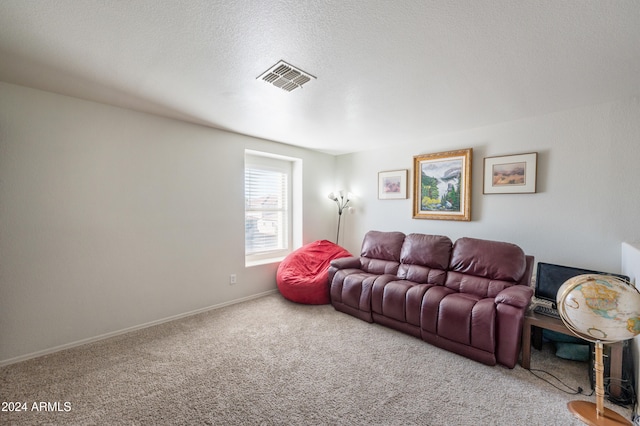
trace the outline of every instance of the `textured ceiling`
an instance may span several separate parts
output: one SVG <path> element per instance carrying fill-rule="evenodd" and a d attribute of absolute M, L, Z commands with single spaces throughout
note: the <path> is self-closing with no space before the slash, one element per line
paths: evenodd
<path fill-rule="evenodd" d="M 621 0 L 430 0 L 254 0 L 140 0 L 132 1 L 32 0 L 0 0 L 0 80 L 174 118 L 332 153 L 342 153 L 422 140 L 439 134 L 628 97 L 640 95 L 640 0 Z M 256 78 L 281 59 L 317 77 L 299 89 L 287 93 Z"/>

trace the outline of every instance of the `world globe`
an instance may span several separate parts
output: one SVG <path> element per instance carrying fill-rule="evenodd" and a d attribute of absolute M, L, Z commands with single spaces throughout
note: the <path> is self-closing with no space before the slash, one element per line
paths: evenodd
<path fill-rule="evenodd" d="M 609 408 L 604 407 L 603 362 L 603 344 L 626 340 L 640 334 L 640 292 L 631 284 L 617 277 L 607 275 L 587 274 L 570 278 L 559 289 L 557 295 L 558 311 L 562 320 L 568 329 L 581 338 L 595 343 L 595 357 L 594 368 L 596 379 L 596 404 L 585 401 L 572 401 L 567 404 L 570 411 L 584 423 L 595 426 L 618 425 L 631 425 L 631 422 Z"/>
<path fill-rule="evenodd" d="M 600 341 L 604 343 L 611 343 L 629 339 L 640 333 L 640 294 L 635 288 L 617 277 L 593 274 L 575 276 L 567 281 L 558 289 L 558 309 L 567 327 L 582 338 L 593 342 Z"/>

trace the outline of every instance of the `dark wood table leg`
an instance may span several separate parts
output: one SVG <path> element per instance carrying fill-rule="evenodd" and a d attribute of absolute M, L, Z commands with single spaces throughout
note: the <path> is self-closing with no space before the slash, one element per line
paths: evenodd
<path fill-rule="evenodd" d="M 522 338 L 522 357 L 521 366 L 526 369 L 530 369 L 531 349 L 531 329 L 532 327 L 530 322 L 525 316 L 524 322 Z"/>
<path fill-rule="evenodd" d="M 622 377 L 623 349 L 624 345 L 622 341 L 608 346 L 610 347 L 610 368 L 609 375 L 611 379 L 609 386 L 609 392 L 612 397 L 618 398 L 621 394 L 621 384 L 620 380 Z"/>

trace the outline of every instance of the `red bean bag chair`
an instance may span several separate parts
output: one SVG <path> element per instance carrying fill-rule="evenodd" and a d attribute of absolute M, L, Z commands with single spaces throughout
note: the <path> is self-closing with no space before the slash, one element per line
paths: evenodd
<path fill-rule="evenodd" d="M 308 304 L 330 304 L 328 276 L 328 270 L 331 260 L 338 258 L 352 256 L 346 249 L 327 240 L 319 240 L 306 245 L 289 254 L 280 264 L 277 271 L 277 285 L 280 292 L 285 298 L 294 302 Z"/>

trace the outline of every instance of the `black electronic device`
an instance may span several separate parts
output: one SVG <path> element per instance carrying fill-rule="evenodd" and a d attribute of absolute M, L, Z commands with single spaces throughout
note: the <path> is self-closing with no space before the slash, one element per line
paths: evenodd
<path fill-rule="evenodd" d="M 629 282 L 629 277 L 623 275 L 610 273 L 567 266 L 538 262 L 535 284 L 535 297 L 552 303 L 552 307 L 556 310 L 556 298 L 558 290 L 568 279 L 580 275 L 588 274 L 611 275 Z"/>

